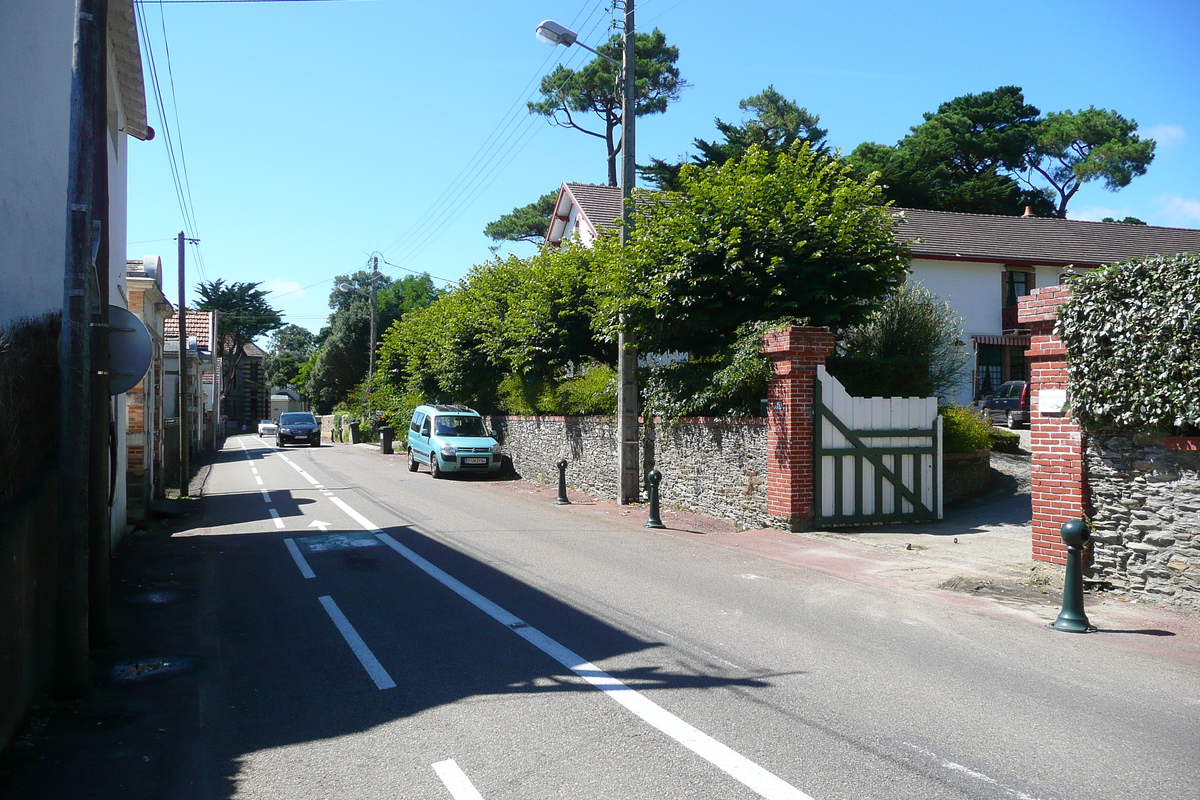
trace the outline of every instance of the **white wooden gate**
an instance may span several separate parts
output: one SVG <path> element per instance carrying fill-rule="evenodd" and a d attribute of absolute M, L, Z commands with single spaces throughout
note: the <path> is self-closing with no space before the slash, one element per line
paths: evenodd
<path fill-rule="evenodd" d="M 936 398 L 861 398 L 850 396 L 837 380 L 820 365 L 814 395 L 815 435 L 814 439 L 816 522 L 818 527 L 937 520 L 942 518 L 942 436 Z"/>

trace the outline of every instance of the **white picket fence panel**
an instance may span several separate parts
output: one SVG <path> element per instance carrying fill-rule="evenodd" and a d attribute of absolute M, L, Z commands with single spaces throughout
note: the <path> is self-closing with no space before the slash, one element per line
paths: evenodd
<path fill-rule="evenodd" d="M 942 519 L 942 451 L 941 418 L 937 410 L 937 398 L 865 398 L 851 396 L 836 378 L 819 366 L 816 417 L 815 475 L 817 479 L 817 521 L 819 525 L 845 525 Z"/>

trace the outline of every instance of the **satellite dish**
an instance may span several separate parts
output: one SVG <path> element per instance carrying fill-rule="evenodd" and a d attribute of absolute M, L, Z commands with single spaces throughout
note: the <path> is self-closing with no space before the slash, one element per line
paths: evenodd
<path fill-rule="evenodd" d="M 149 331 L 139 318 L 124 308 L 109 306 L 109 394 L 116 395 L 127 392 L 140 382 L 148 370 L 153 354 L 153 342 Z"/>

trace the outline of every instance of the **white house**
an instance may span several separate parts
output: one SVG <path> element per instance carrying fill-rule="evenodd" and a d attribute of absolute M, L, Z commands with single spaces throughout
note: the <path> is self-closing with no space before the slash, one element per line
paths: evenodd
<path fill-rule="evenodd" d="M 1169 253 L 1200 252 L 1200 230 L 1045 218 L 985 215 L 893 208 L 896 217 L 895 238 L 908 243 L 912 254 L 910 278 L 947 302 L 962 319 L 973 368 L 956 393 L 955 401 L 966 405 L 988 394 L 1005 381 L 1029 379 L 1024 353 L 1029 345 L 1029 332 L 1019 328 L 1016 319 L 1017 298 L 1039 287 L 1058 284 L 1063 271 L 1089 269 L 1131 258 Z M 604 186 L 566 183 L 561 186 L 546 240 L 552 247 L 573 236 L 586 244 L 605 232 L 615 232 L 621 213 L 621 189 Z"/>

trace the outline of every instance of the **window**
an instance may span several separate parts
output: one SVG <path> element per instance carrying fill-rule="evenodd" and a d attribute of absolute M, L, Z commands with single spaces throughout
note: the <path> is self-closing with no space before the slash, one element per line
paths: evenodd
<path fill-rule="evenodd" d="M 1004 307 L 1015 307 L 1018 303 L 1018 298 L 1029 294 L 1034 288 L 1034 273 L 1025 270 L 1007 269 L 1004 274 Z"/>

